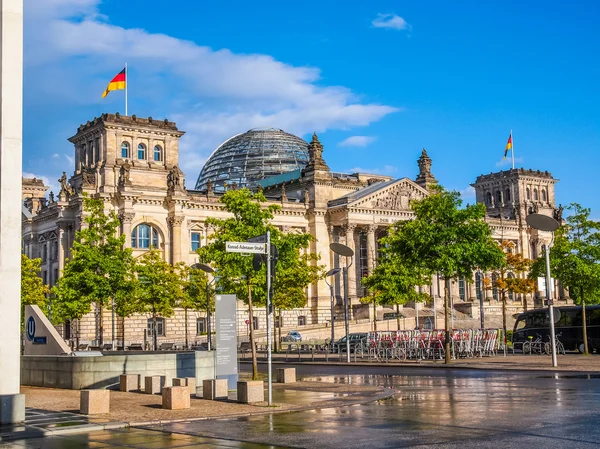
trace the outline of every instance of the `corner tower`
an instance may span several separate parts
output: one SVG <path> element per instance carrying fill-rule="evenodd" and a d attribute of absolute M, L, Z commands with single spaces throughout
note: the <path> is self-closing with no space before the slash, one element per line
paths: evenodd
<path fill-rule="evenodd" d="M 151 117 L 143 118 L 122 116 L 118 114 L 104 114 L 80 126 L 74 136 L 68 140 L 75 146 L 75 162 L 74 173 L 69 183 L 75 191 L 90 190 L 102 193 L 114 192 L 121 186 L 143 186 L 147 189 L 167 187 L 169 172 L 178 167 L 178 148 L 179 138 L 185 133 L 178 130 L 175 123 L 166 120 L 155 120 Z"/>

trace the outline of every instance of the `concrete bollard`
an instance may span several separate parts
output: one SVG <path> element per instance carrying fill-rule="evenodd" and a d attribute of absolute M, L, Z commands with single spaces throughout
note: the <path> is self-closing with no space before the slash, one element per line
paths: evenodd
<path fill-rule="evenodd" d="M 173 378 L 172 381 L 172 386 L 187 386 L 187 378 Z"/>
<path fill-rule="evenodd" d="M 209 400 L 226 399 L 228 398 L 228 379 L 204 379 L 203 382 L 203 399 Z"/>
<path fill-rule="evenodd" d="M 80 413 L 87 415 L 104 414 L 109 413 L 110 405 L 110 390 L 99 390 L 80 390 Z"/>
<path fill-rule="evenodd" d="M 146 376 L 144 380 L 145 380 L 144 385 L 144 393 L 149 394 L 160 394 L 164 385 L 164 376 Z"/>
<path fill-rule="evenodd" d="M 189 390 L 187 386 L 175 386 L 171 387 L 164 387 L 162 391 L 162 408 L 165 409 L 174 410 L 189 409 L 191 404 Z"/>
<path fill-rule="evenodd" d="M 237 381 L 237 402 L 250 404 L 248 403 L 264 402 L 264 381 Z"/>
<path fill-rule="evenodd" d="M 187 387 L 188 386 L 190 393 L 190 395 L 196 395 L 196 378 L 194 377 L 187 377 L 186 379 L 185 377 L 186 383 Z"/>
<path fill-rule="evenodd" d="M 296 369 L 294 368 L 278 368 L 277 371 L 277 382 L 280 383 L 295 383 L 296 381 Z"/>
<path fill-rule="evenodd" d="M 138 374 L 124 374 L 120 376 L 120 391 L 127 392 L 140 390 L 140 380 L 141 376 Z"/>

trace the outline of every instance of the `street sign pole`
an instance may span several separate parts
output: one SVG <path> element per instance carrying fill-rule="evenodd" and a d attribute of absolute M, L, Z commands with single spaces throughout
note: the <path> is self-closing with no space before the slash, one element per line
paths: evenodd
<path fill-rule="evenodd" d="M 266 236 L 266 278 L 267 289 L 266 304 L 267 312 L 266 316 L 267 330 L 267 347 L 268 369 L 268 405 L 272 406 L 272 365 L 271 342 L 271 269 L 271 254 L 270 231 L 267 231 Z"/>

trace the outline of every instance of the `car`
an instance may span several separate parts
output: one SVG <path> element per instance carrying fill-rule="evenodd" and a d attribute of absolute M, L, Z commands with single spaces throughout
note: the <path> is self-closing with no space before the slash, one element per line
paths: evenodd
<path fill-rule="evenodd" d="M 302 337 L 300 333 L 296 330 L 292 330 L 291 332 L 290 330 L 286 336 L 282 338 L 282 341 L 287 342 L 300 342 L 302 341 Z"/>
<path fill-rule="evenodd" d="M 358 345 L 362 344 L 366 344 L 368 337 L 368 333 L 349 333 L 350 350 L 352 351 Z M 341 352 L 345 352 L 347 347 L 346 342 L 346 335 L 334 343 L 331 350 L 335 353 Z"/>

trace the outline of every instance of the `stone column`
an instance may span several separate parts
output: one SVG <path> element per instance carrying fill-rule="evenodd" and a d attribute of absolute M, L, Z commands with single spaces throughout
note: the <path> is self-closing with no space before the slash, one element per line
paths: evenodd
<path fill-rule="evenodd" d="M 67 231 L 67 224 L 63 222 L 58 222 L 58 262 L 59 276 L 62 275 L 62 270 L 63 272 L 68 246 L 68 239 L 66 229 Z"/>
<path fill-rule="evenodd" d="M 171 263 L 176 264 L 182 260 L 181 251 L 181 225 L 185 217 L 181 216 L 170 216 L 168 219 L 171 229 L 171 248 L 172 256 Z"/>
<path fill-rule="evenodd" d="M 377 248 L 376 247 L 376 242 L 375 233 L 377 229 L 377 225 L 369 225 L 367 231 L 367 260 L 368 272 L 370 276 L 372 274 L 375 267 L 376 255 Z"/>
<path fill-rule="evenodd" d="M 352 265 L 348 271 L 348 294 L 350 298 L 356 297 L 356 275 L 357 263 L 356 265 L 357 256 L 355 248 L 355 244 L 354 233 L 357 226 L 353 224 L 345 225 L 346 241 L 346 246 L 350 247 L 355 253 L 352 261 Z"/>
<path fill-rule="evenodd" d="M 0 299 L 0 362 L 2 369 L 0 380 L 0 425 L 25 421 L 25 398 L 20 393 L 20 266 L 21 255 L 22 161 L 23 33 L 23 0 L 0 0 L 0 189 L 2 193 L 0 197 L 0 284 L 2 288 Z"/>
<path fill-rule="evenodd" d="M 126 237 L 124 245 L 125 248 L 131 248 L 131 225 L 135 216 L 135 214 L 131 212 L 122 212 L 118 215 L 121 222 L 121 231 Z"/>

